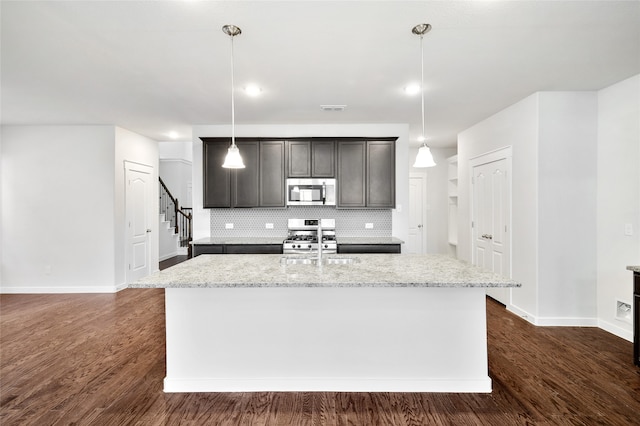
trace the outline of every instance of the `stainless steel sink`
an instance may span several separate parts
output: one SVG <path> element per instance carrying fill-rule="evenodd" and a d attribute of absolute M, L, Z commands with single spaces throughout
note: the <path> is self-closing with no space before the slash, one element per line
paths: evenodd
<path fill-rule="evenodd" d="M 328 257 L 323 259 L 325 264 L 334 264 L 339 265 L 357 263 L 360 261 L 358 258 L 339 258 L 337 257 L 335 258 Z"/>
<path fill-rule="evenodd" d="M 281 265 L 316 265 L 319 263 L 319 259 L 316 257 L 295 257 L 283 256 L 280 261 Z M 360 258 L 348 257 L 323 257 L 320 262 L 324 265 L 344 265 L 356 263 L 360 262 Z"/>
<path fill-rule="evenodd" d="M 282 257 L 280 261 L 281 265 L 285 265 L 310 264 L 316 264 L 317 262 L 317 258 L 301 257 Z"/>

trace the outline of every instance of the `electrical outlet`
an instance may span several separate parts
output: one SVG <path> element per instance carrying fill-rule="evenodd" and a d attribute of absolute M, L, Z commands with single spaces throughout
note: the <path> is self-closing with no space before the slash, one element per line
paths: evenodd
<path fill-rule="evenodd" d="M 225 225 L 225 229 L 232 229 L 234 228 L 234 224 L 232 223 L 226 223 Z"/>
<path fill-rule="evenodd" d="M 624 321 L 630 323 L 632 322 L 632 311 L 631 304 L 618 300 L 616 300 L 616 316 L 615 314 L 616 319 Z"/>
<path fill-rule="evenodd" d="M 274 229 L 274 224 L 272 223 L 266 223 L 265 226 L 266 229 Z"/>
<path fill-rule="evenodd" d="M 374 228 L 374 224 L 372 223 L 365 223 L 365 229 L 372 229 Z"/>
<path fill-rule="evenodd" d="M 632 236 L 633 234 L 633 225 L 629 223 L 626 223 L 624 229 L 624 234 L 627 236 Z"/>

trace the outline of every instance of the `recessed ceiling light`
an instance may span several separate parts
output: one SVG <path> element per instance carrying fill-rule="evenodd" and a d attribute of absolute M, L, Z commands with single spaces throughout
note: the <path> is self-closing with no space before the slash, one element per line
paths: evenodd
<path fill-rule="evenodd" d="M 172 139 L 177 139 L 179 135 L 178 134 L 176 131 L 172 131 L 168 133 L 167 136 Z"/>
<path fill-rule="evenodd" d="M 415 95 L 419 93 L 420 93 L 420 85 L 418 84 L 410 84 L 404 88 L 405 93 L 408 95 Z"/>
<path fill-rule="evenodd" d="M 320 108 L 324 111 L 344 111 L 347 105 L 320 105 Z"/>
<path fill-rule="evenodd" d="M 262 91 L 262 89 L 256 85 L 252 85 L 249 85 L 244 88 L 246 95 L 254 97 L 260 95 Z"/>

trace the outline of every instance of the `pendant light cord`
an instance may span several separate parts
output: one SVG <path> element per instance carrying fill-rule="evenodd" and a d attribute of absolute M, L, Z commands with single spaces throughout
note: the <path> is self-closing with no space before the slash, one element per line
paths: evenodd
<path fill-rule="evenodd" d="M 232 146 L 236 147 L 235 146 L 235 104 L 234 97 L 235 99 L 234 93 L 235 89 L 234 80 L 234 49 L 233 40 L 234 36 L 231 35 L 231 92 L 231 108 L 232 138 Z"/>
<path fill-rule="evenodd" d="M 422 131 L 423 145 L 426 146 L 425 122 L 425 116 L 424 85 L 424 57 L 423 40 L 423 36 L 421 33 L 420 38 L 421 60 L 421 92 L 422 114 Z"/>

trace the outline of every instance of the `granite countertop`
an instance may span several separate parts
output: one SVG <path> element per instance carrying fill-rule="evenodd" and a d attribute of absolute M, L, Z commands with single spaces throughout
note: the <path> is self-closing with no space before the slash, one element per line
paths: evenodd
<path fill-rule="evenodd" d="M 234 244 L 241 245 L 245 244 L 250 245 L 261 244 L 266 244 L 281 245 L 286 237 L 284 234 L 283 236 L 265 237 L 207 237 L 192 241 L 191 244 L 196 245 L 209 245 L 214 244 L 225 245 Z"/>
<path fill-rule="evenodd" d="M 347 237 L 337 236 L 337 244 L 366 244 L 370 245 L 387 244 L 403 244 L 404 241 L 395 237 Z"/>
<path fill-rule="evenodd" d="M 501 277 L 445 255 L 371 254 L 343 255 L 326 255 L 322 258 L 355 258 L 352 264 L 283 264 L 282 259 L 294 257 L 277 254 L 249 255 L 201 255 L 146 277 L 128 286 L 132 288 L 193 288 L 266 287 L 520 287 L 519 283 Z"/>
<path fill-rule="evenodd" d="M 640 266 L 627 266 L 627 268 L 625 269 L 635 272 L 640 273 Z"/>

